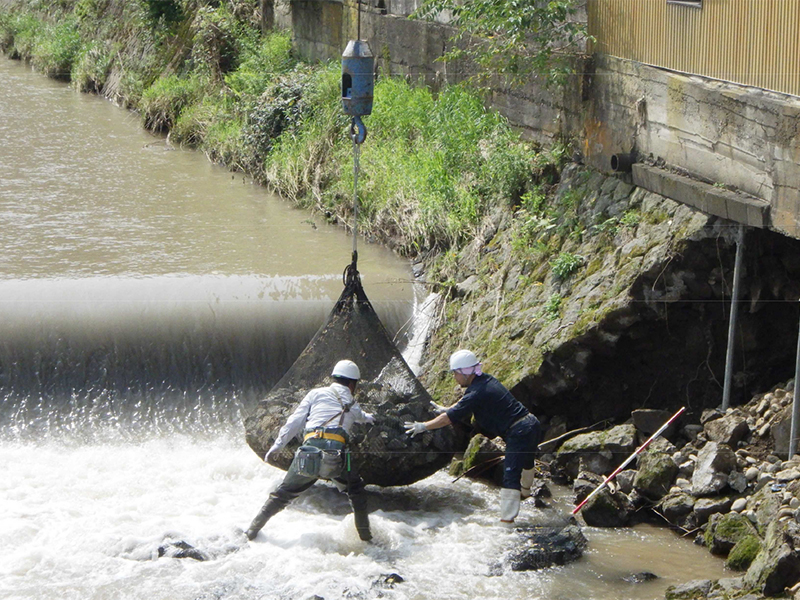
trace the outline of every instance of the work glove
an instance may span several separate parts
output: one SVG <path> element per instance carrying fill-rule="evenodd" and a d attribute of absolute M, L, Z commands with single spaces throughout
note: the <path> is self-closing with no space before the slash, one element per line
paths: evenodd
<path fill-rule="evenodd" d="M 375 416 L 369 413 L 364 413 L 365 421 L 366 424 L 373 424 L 375 421 Z"/>
<path fill-rule="evenodd" d="M 427 429 L 424 422 L 415 422 L 405 421 L 404 425 L 407 434 L 413 437 L 426 431 Z"/>
<path fill-rule="evenodd" d="M 270 458 L 275 455 L 278 451 L 278 449 L 273 446 L 268 451 L 264 457 L 264 461 L 268 463 L 270 463 Z"/>
<path fill-rule="evenodd" d="M 430 401 L 430 404 L 434 412 L 438 415 L 443 413 L 446 412 L 447 408 L 441 405 L 440 405 L 433 401 Z"/>

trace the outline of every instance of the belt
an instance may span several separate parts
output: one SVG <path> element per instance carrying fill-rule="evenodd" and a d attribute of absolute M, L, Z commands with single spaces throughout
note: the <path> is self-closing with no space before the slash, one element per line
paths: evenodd
<path fill-rule="evenodd" d="M 331 433 L 327 433 L 319 431 L 313 431 L 304 435 L 304 441 L 314 438 L 317 439 L 326 439 L 340 442 L 344 444 L 346 443 L 346 439 L 342 436 L 337 434 Z"/>
<path fill-rule="evenodd" d="M 528 414 L 520 418 L 515 421 L 507 428 L 503 434 L 503 436 L 507 435 L 514 427 L 532 415 L 529 412 Z"/>

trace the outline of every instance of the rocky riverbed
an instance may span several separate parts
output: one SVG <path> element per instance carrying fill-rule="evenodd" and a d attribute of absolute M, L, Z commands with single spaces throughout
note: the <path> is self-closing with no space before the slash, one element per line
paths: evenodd
<path fill-rule="evenodd" d="M 754 598 L 794 593 L 800 576 L 798 513 L 800 506 L 800 457 L 788 457 L 788 422 L 794 384 L 784 383 L 794 372 L 800 272 L 796 241 L 754 228 L 746 231 L 741 301 L 734 349 L 732 409 L 720 412 L 725 365 L 736 226 L 632 185 L 625 177 L 609 176 L 572 163 L 563 170 L 554 191 L 556 208 L 539 212 L 527 205 L 492 214 L 469 247 L 428 267 L 428 279 L 446 283 L 420 379 L 435 401 L 449 406 L 459 395 L 445 369 L 448 354 L 460 346 L 475 350 L 484 363 L 484 370 L 499 378 L 542 422 L 551 441 L 543 443 L 542 474 L 572 486 L 578 503 L 682 405 L 687 409 L 681 420 L 582 510 L 582 520 L 592 526 L 623 527 L 642 521 L 658 523 L 726 558 L 731 578 L 697 582 L 669 591 L 668 598 Z M 502 444 L 477 436 L 451 468 L 455 476 L 480 470 L 480 464 L 502 454 Z M 496 465 L 477 475 L 493 480 Z"/>
<path fill-rule="evenodd" d="M 724 558 L 732 576 L 718 580 L 698 580 L 667 589 L 667 600 L 784 597 L 800 597 L 800 455 L 786 456 L 793 389 L 793 381 L 756 396 L 746 405 L 725 410 L 705 409 L 697 422 L 686 417 L 659 437 L 605 488 L 585 505 L 578 520 L 595 527 L 622 527 L 644 522 L 661 524 Z M 607 429 L 576 434 L 556 445 L 544 443 L 540 466 L 543 474 L 539 495 L 546 496 L 546 480 L 571 484 L 577 505 L 671 416 L 665 410 L 635 409 L 628 422 Z M 474 436 L 467 452 L 450 466 L 454 474 L 478 472 L 479 478 L 496 479 L 498 465 L 480 471 L 480 464 L 493 465 L 492 458 L 502 451 L 502 441 Z M 520 552 L 511 564 L 525 564 L 526 553 Z M 572 556 L 562 549 L 560 553 L 574 560 L 580 557 L 581 544 Z M 576 547 L 574 539 L 562 541 L 571 548 Z M 529 557 L 528 569 L 538 558 Z"/>

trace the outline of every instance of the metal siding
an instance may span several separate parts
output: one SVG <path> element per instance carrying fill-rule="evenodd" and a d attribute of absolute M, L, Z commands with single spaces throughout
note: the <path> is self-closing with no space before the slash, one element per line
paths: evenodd
<path fill-rule="evenodd" d="M 800 96 L 800 0 L 703 0 L 702 8 L 667 3 L 666 0 L 588 0 L 589 33 L 597 39 L 591 48 L 595 51 L 656 66 Z"/>

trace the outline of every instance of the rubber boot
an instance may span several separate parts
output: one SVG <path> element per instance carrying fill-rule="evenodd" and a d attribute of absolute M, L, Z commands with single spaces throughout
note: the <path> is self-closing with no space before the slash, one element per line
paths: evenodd
<path fill-rule="evenodd" d="M 365 496 L 359 494 L 350 497 L 350 502 L 353 509 L 355 525 L 360 539 L 363 541 L 370 541 L 372 538 L 369 521 L 369 517 L 367 507 L 367 500 Z"/>
<path fill-rule="evenodd" d="M 500 521 L 506 523 L 513 523 L 519 512 L 521 496 L 520 490 L 505 488 L 500 489 Z"/>
<path fill-rule="evenodd" d="M 246 533 L 247 538 L 252 541 L 256 537 L 260 530 L 264 527 L 268 520 L 285 507 L 284 503 L 274 498 L 271 497 L 262 507 L 252 522 Z"/>
<path fill-rule="evenodd" d="M 535 468 L 530 468 L 532 469 L 523 470 L 521 474 L 521 498 L 525 499 L 531 496 L 531 487 L 534 480 L 535 474 Z"/>

